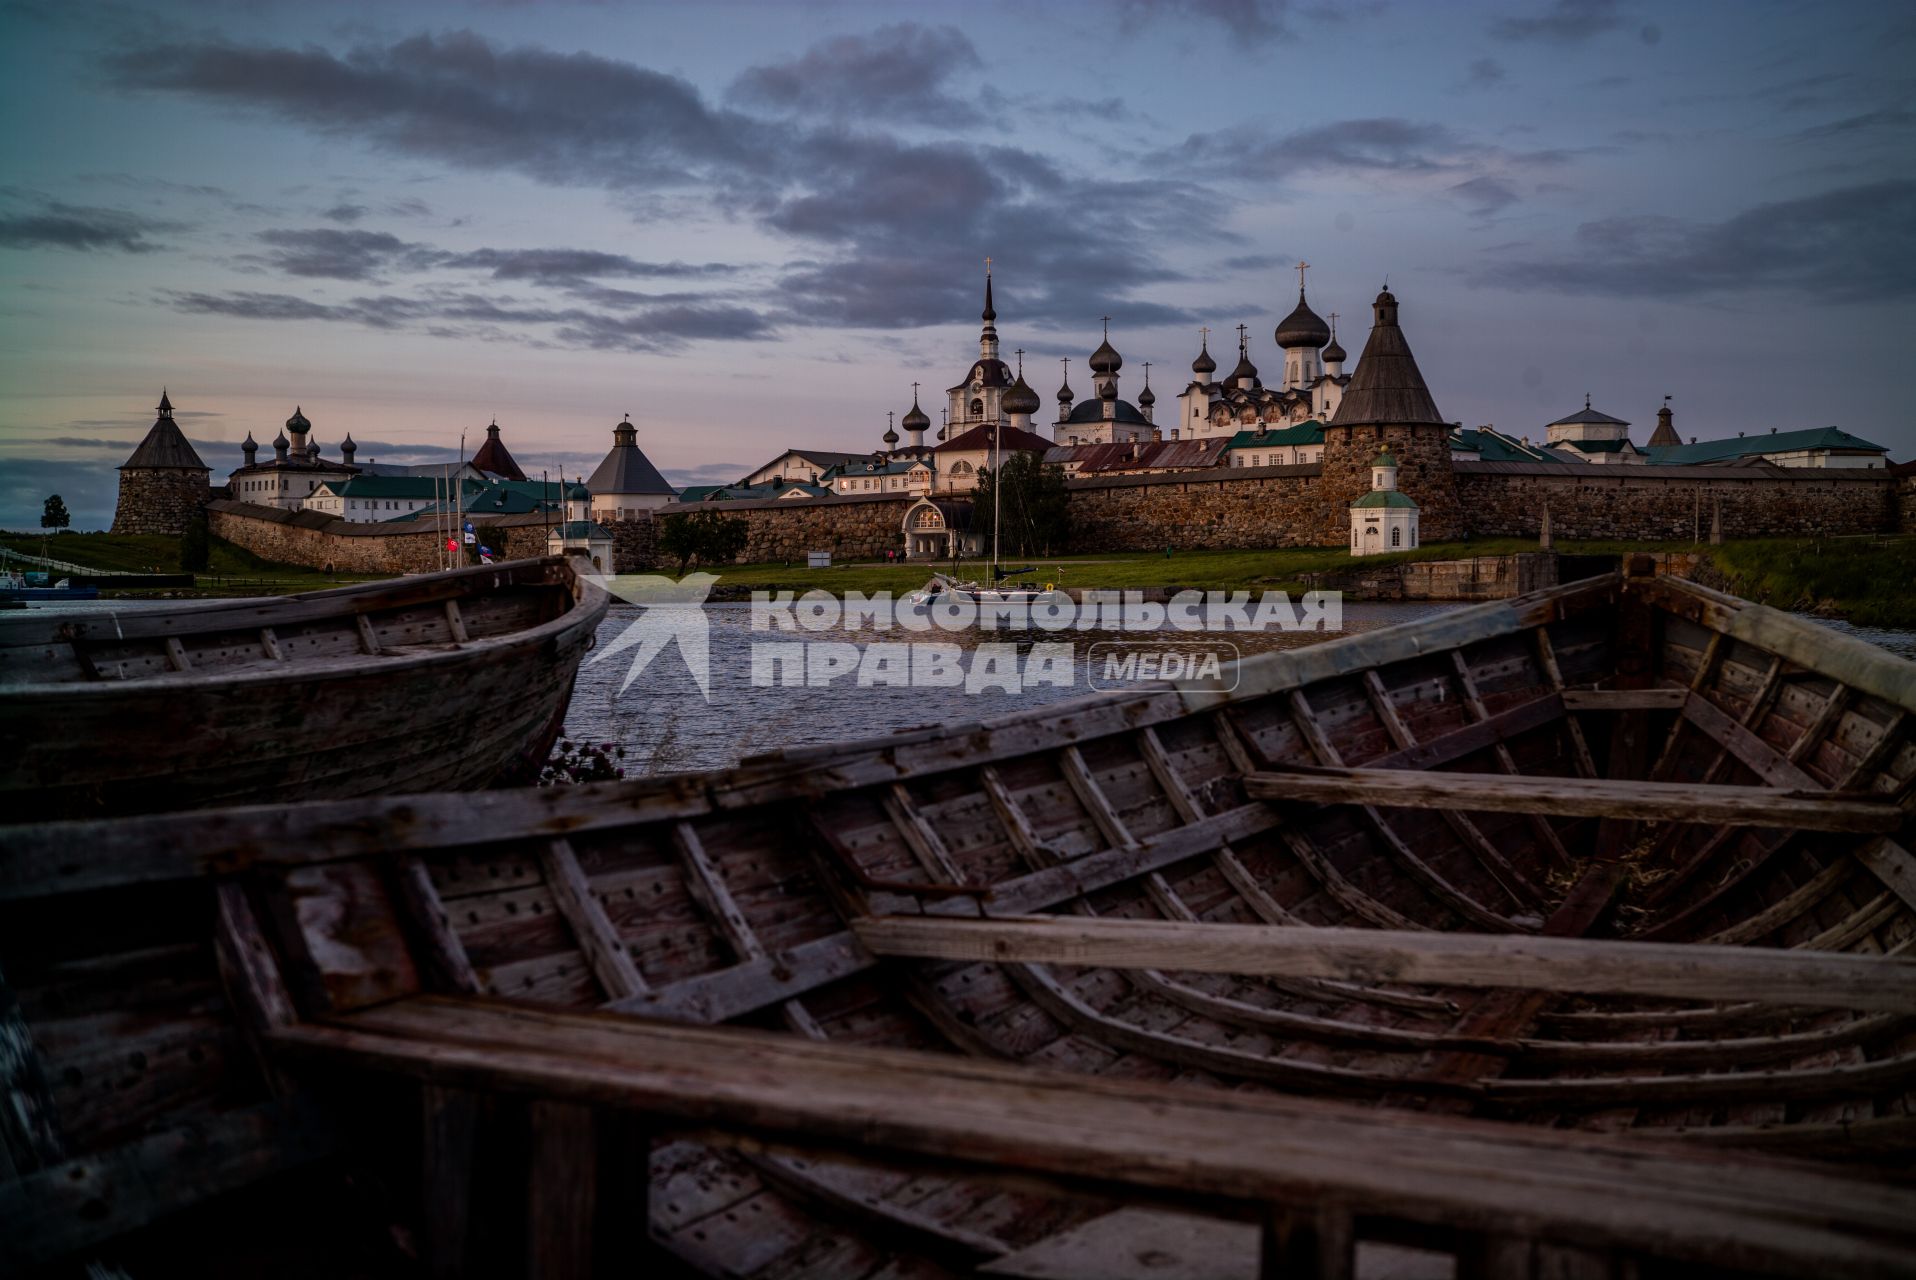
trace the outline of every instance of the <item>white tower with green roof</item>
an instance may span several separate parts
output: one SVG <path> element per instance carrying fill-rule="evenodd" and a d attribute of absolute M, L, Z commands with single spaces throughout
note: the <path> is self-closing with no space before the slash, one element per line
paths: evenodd
<path fill-rule="evenodd" d="M 1416 548 L 1419 544 L 1419 507 L 1415 501 L 1397 489 L 1398 460 L 1385 449 L 1371 463 L 1371 487 L 1351 504 L 1351 555 L 1356 556 L 1387 554 Z"/>

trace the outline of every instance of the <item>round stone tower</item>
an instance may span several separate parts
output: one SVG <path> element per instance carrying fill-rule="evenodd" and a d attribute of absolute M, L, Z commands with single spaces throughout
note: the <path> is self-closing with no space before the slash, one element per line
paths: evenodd
<path fill-rule="evenodd" d="M 1372 461 L 1386 448 L 1399 462 L 1397 488 L 1415 500 L 1421 512 L 1421 542 L 1461 538 L 1465 528 L 1452 465 L 1449 424 L 1440 416 L 1398 322 L 1398 300 L 1386 289 L 1375 299 L 1373 327 L 1336 413 L 1326 427 L 1319 488 L 1322 528 L 1316 541 L 1332 546 L 1348 539 L 1350 505 L 1370 489 Z"/>
<path fill-rule="evenodd" d="M 174 421 L 172 404 L 163 390 L 156 421 L 132 455 L 119 469 L 119 492 L 112 533 L 180 535 L 195 511 L 210 499 L 209 471 Z"/>

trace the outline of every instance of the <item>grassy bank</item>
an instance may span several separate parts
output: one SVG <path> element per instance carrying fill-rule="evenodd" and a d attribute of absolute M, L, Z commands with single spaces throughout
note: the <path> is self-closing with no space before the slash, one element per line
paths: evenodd
<path fill-rule="evenodd" d="M 1858 625 L 1916 629 L 1916 536 L 1872 538 L 1776 539 L 1735 542 L 1709 549 L 1710 571 L 1701 575 L 1704 581 L 1745 598 L 1779 608 L 1838 616 Z"/>
<path fill-rule="evenodd" d="M 314 569 L 268 561 L 222 539 L 209 539 L 209 568 L 196 572 L 196 586 L 191 589 L 112 589 L 109 596 L 136 598 L 159 595 L 174 597 L 220 597 L 285 594 L 368 580 L 365 576 L 331 576 Z M 180 539 L 161 535 L 95 533 L 67 533 L 45 539 L 29 533 L 0 533 L 0 545 L 24 555 L 45 556 L 105 573 L 179 573 Z"/>
<path fill-rule="evenodd" d="M 1349 570 L 1359 564 L 1341 547 L 1238 551 L 1124 552 L 1007 562 L 1013 567 L 1031 565 L 1031 572 L 1016 575 L 1018 579 L 1052 583 L 1068 588 L 1302 589 L 1305 575 Z M 949 562 L 915 562 L 897 565 L 861 560 L 816 570 L 797 565 L 768 563 L 731 566 L 722 571 L 718 591 L 727 596 L 761 590 L 891 591 L 895 594 L 921 587 L 933 571 L 949 571 Z M 1366 568 L 1419 560 L 1448 560 L 1537 550 L 1534 539 L 1486 539 L 1473 541 L 1432 544 L 1395 555 L 1369 557 L 1360 563 Z M 1692 549 L 1689 543 L 1591 543 L 1558 543 L 1558 550 L 1574 553 L 1611 553 Z M 982 576 L 985 567 L 974 560 L 962 565 L 961 576 Z"/>

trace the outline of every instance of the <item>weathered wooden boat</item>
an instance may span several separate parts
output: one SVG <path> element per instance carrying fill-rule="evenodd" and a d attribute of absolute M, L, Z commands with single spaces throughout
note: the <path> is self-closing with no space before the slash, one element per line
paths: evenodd
<path fill-rule="evenodd" d="M 534 779 L 557 734 L 577 669 L 610 602 L 605 592 L 559 557 L 461 569 L 282 598 L 74 615 L 25 615 L 0 624 L 0 813 L 51 817 L 141 813 L 201 806 L 478 787 Z"/>
<path fill-rule="evenodd" d="M 603 786 L 381 799 L 0 830 L 0 965 L 6 984 L 0 1269 L 98 1257 L 138 1274 L 217 1254 L 301 1256 L 318 1272 L 896 1277 L 1889 1275 L 1915 1272 L 1916 871 L 1909 849 L 1916 778 L 1916 667 L 1822 627 L 1679 581 L 1616 574 L 1241 664 L 1235 688 L 1138 689 L 980 723 L 752 759 L 734 770 Z"/>

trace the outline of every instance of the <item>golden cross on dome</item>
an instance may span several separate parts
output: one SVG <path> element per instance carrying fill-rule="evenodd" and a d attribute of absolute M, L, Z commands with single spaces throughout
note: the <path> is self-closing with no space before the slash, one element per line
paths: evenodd
<path fill-rule="evenodd" d="M 992 258 L 988 255 L 984 260 L 987 267 L 987 275 L 991 273 Z"/>
<path fill-rule="evenodd" d="M 1299 277 L 1300 293 L 1304 292 L 1305 284 L 1305 274 L 1310 266 L 1307 261 L 1300 260 L 1296 267 Z"/>
<path fill-rule="evenodd" d="M 1203 326 L 1200 331 L 1201 333 L 1201 346 L 1208 347 L 1208 340 L 1209 326 Z"/>

